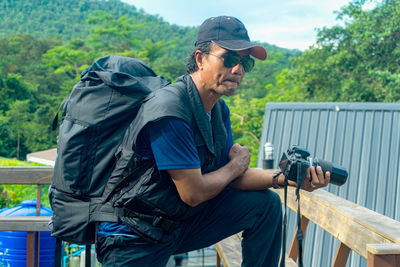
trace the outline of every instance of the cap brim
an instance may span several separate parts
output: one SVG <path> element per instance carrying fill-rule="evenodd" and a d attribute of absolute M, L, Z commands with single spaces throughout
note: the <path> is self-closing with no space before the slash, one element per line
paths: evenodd
<path fill-rule="evenodd" d="M 251 49 L 251 54 L 252 56 L 261 60 L 265 60 L 267 57 L 267 53 L 264 47 L 261 46 L 250 42 L 245 40 L 225 40 L 223 41 L 219 40 L 217 41 L 213 40 L 213 42 L 222 47 L 229 50 L 236 51 L 244 50 L 252 48 Z"/>

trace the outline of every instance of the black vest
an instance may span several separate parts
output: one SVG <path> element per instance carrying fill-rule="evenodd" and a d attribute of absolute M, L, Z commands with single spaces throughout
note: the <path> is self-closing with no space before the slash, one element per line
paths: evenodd
<path fill-rule="evenodd" d="M 227 135 L 223 120 L 223 108 L 224 102 L 221 98 L 213 108 L 210 121 L 195 85 L 189 75 L 181 77 L 173 84 L 158 90 L 148 96 L 142 105 L 137 116 L 130 126 L 126 133 L 122 144 L 117 151 L 117 161 L 108 184 L 105 190 L 105 196 L 112 195 L 112 205 L 126 211 L 118 215 L 132 230 L 153 240 L 160 241 L 163 230 L 159 227 L 160 221 L 167 221 L 178 222 L 200 211 L 205 203 L 193 208 L 184 203 L 181 199 L 172 180 L 166 171 L 157 170 L 154 160 L 142 160 L 140 155 L 136 151 L 136 141 L 140 132 L 148 123 L 169 117 L 177 118 L 185 121 L 192 128 L 195 143 L 200 159 L 202 173 L 208 173 L 217 169 L 227 142 Z M 125 220 L 126 216 L 130 217 L 129 222 Z"/>

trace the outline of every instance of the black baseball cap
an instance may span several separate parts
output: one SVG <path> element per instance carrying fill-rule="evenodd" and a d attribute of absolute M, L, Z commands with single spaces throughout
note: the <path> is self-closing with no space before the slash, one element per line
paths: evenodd
<path fill-rule="evenodd" d="M 214 42 L 219 46 L 232 51 L 238 51 L 252 48 L 251 49 L 251 55 L 261 60 L 265 60 L 267 57 L 267 53 L 264 47 L 260 45 L 251 42 L 246 29 L 243 23 L 238 19 L 234 17 L 228 16 L 218 16 L 209 18 L 202 23 L 198 31 L 197 38 L 195 45 L 210 41 Z"/>

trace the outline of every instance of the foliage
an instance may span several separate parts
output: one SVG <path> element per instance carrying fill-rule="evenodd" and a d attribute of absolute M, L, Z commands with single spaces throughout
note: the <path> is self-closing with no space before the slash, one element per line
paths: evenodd
<path fill-rule="evenodd" d="M 87 39 L 88 44 L 96 51 L 105 51 L 111 54 L 123 51 L 135 49 L 140 47 L 141 43 L 140 39 L 136 33 L 136 30 L 144 26 L 144 24 L 138 24 L 134 25 L 134 19 L 130 18 L 126 15 L 115 19 L 112 15 L 102 11 L 95 11 L 95 15 L 89 16 L 86 22 L 90 25 L 96 25 L 91 31 Z"/>
<path fill-rule="evenodd" d="M 400 3 L 396 0 L 384 0 L 371 10 L 364 10 L 363 5 L 364 1 L 353 1 L 339 12 L 337 18 L 344 22 L 344 26 L 337 26 L 319 30 L 317 43 L 300 57 L 293 61 L 293 66 L 284 75 L 286 90 L 294 88 L 306 96 L 308 101 L 342 101 L 351 102 L 355 101 L 386 102 L 400 102 L 400 45 L 400 21 L 393 18 L 400 18 Z"/>
<path fill-rule="evenodd" d="M 254 166 L 258 148 L 257 140 L 254 136 L 259 138 L 260 134 L 256 128 L 261 126 L 265 103 L 271 102 L 338 101 L 350 102 L 355 101 L 367 101 L 400 102 L 400 66 L 399 61 L 400 45 L 400 21 L 392 18 L 399 18 L 400 6 L 399 1 L 388 0 L 380 2 L 373 10 L 364 10 L 363 5 L 364 1 L 354 1 L 338 12 L 338 19 L 344 21 L 344 26 L 337 26 L 330 28 L 319 29 L 317 43 L 298 57 L 292 57 L 289 65 L 288 57 L 282 57 L 282 51 L 269 53 L 269 59 L 264 62 L 257 62 L 253 72 L 248 74 L 243 81 L 240 91 L 241 96 L 236 96 L 226 101 L 231 105 L 232 117 L 232 127 L 235 140 L 247 145 L 252 153 L 251 162 Z M 276 66 L 285 66 L 279 74 L 275 72 Z"/>
<path fill-rule="evenodd" d="M 233 138 L 234 142 L 244 145 L 249 148 L 249 150 L 252 156 L 251 157 L 250 167 L 256 167 L 257 156 L 259 147 L 263 121 L 262 119 L 265 111 L 265 98 L 253 98 L 249 101 L 247 101 L 246 97 L 242 95 L 237 94 L 232 97 L 231 102 L 232 104 L 230 108 L 232 131 Z"/>
<path fill-rule="evenodd" d="M 158 17 L 145 14 L 142 10 L 138 11 L 133 7 L 115 0 L 107 1 L 99 0 L 83 2 L 76 0 L 67 1 L 53 0 L 45 1 L 35 0 L 28 2 L 2 0 L 0 4 L 0 13 L 4 19 L 0 23 L 5 30 L 0 32 L 0 36 L 7 36 L 0 40 L 0 96 L 2 100 L 0 104 L 0 156 L 24 158 L 27 153 L 51 148 L 56 145 L 56 131 L 51 131 L 51 123 L 61 102 L 69 93 L 74 85 L 79 81 L 81 72 L 89 66 L 97 59 L 108 54 L 112 54 L 139 58 L 148 64 L 160 75 L 172 81 L 185 73 L 185 58 L 193 46 L 197 28 L 191 27 L 182 27 L 168 24 Z M 263 62 L 259 61 L 253 71 L 248 74 L 241 87 L 241 95 L 246 99 L 246 103 L 256 103 L 253 98 L 266 96 L 275 84 L 275 77 L 284 68 L 289 67 L 289 57 L 300 55 L 300 51 L 284 49 L 267 44 L 263 44 L 269 52 L 269 59 Z M 241 126 L 246 134 L 235 133 L 238 142 L 255 147 L 253 141 L 259 137 L 259 133 L 246 124 Z M 252 120 L 262 121 L 262 111 L 247 115 L 253 109 L 240 108 L 236 113 Z M 239 104 L 239 100 L 227 99 L 231 106 Z M 33 35 L 17 34 L 10 34 L 11 32 L 24 33 L 28 32 Z M 30 23 L 26 23 L 28 16 Z M 49 16 L 50 9 L 53 15 Z"/>
<path fill-rule="evenodd" d="M 55 145 L 55 134 L 48 133 L 49 123 L 47 119 L 55 114 L 55 108 L 60 100 L 60 87 L 57 79 L 53 79 L 54 75 L 41 61 L 42 55 L 53 46 L 59 43 L 57 39 L 38 40 L 31 36 L 27 35 L 12 35 L 7 38 L 0 40 L 0 70 L 0 96 L 2 100 L 0 104 L 0 155 L 10 157 L 16 157 L 23 158 L 25 154 L 31 151 L 38 147 L 35 140 L 43 139 L 43 143 L 38 146 L 45 148 Z"/>
<path fill-rule="evenodd" d="M 253 98 L 262 98 L 269 94 L 271 89 L 265 85 L 276 85 L 276 78 L 284 68 L 289 68 L 289 59 L 294 58 L 300 56 L 300 51 L 296 50 L 280 50 L 276 50 L 268 51 L 268 59 L 264 61 L 256 61 L 255 67 L 251 72 L 247 74 L 239 88 L 239 92 L 249 101 Z"/>
<path fill-rule="evenodd" d="M 81 75 L 79 74 L 86 68 L 91 61 L 90 54 L 90 48 L 86 46 L 83 40 L 75 39 L 64 45 L 55 46 L 44 53 L 42 58 L 44 62 L 48 68 L 53 69 L 55 74 L 66 74 L 69 78 L 74 78 Z"/>
<path fill-rule="evenodd" d="M 109 46 L 118 45 L 123 45 L 118 38 L 123 37 L 128 43 L 140 40 L 150 39 L 154 43 L 161 41 L 174 41 L 181 49 L 169 50 L 169 56 L 174 57 L 180 60 L 184 60 L 189 52 L 194 42 L 196 31 L 195 27 L 182 27 L 175 25 L 171 25 L 158 16 L 146 14 L 143 10 L 138 10 L 133 6 L 122 2 L 118 0 L 94 0 L 90 1 L 72 0 L 65 1 L 59 0 L 38 0 L 24 1 L 0 0 L 0 37 L 3 38 L 15 33 L 25 34 L 29 34 L 41 39 L 53 36 L 59 36 L 65 41 L 76 39 L 86 39 L 91 32 L 100 33 L 104 38 L 108 32 L 108 38 L 100 42 L 106 41 Z M 119 30 L 126 31 L 128 28 L 118 28 L 122 25 L 141 28 L 136 33 L 136 37 L 129 40 Z M 119 25 L 117 28 L 110 20 L 107 27 L 100 30 L 97 28 L 98 24 L 107 21 L 110 17 L 117 18 Z M 118 39 L 113 45 L 112 41 Z M 92 16 L 98 17 L 95 20 Z"/>
<path fill-rule="evenodd" d="M 0 158 L 0 166 L 2 167 L 6 167 L 23 166 L 44 166 L 43 164 L 31 162 L 21 161 L 16 159 L 12 159 L 1 157 Z"/>

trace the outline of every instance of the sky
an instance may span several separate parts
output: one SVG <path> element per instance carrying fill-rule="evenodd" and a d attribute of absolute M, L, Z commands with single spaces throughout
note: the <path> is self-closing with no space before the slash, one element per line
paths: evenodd
<path fill-rule="evenodd" d="M 214 16 L 223 15 L 234 16 L 241 20 L 245 25 L 248 31 L 251 40 L 264 42 L 286 48 L 304 50 L 315 43 L 316 39 L 316 28 L 331 27 L 338 24 L 342 25 L 342 21 L 337 21 L 335 11 L 339 10 L 350 2 L 349 0 L 244 0 L 240 1 L 236 0 L 202 0 L 198 1 L 188 0 L 121 0 L 132 5 L 139 9 L 143 9 L 147 14 L 158 15 L 171 24 L 176 24 L 182 26 L 199 26 L 206 18 Z"/>

